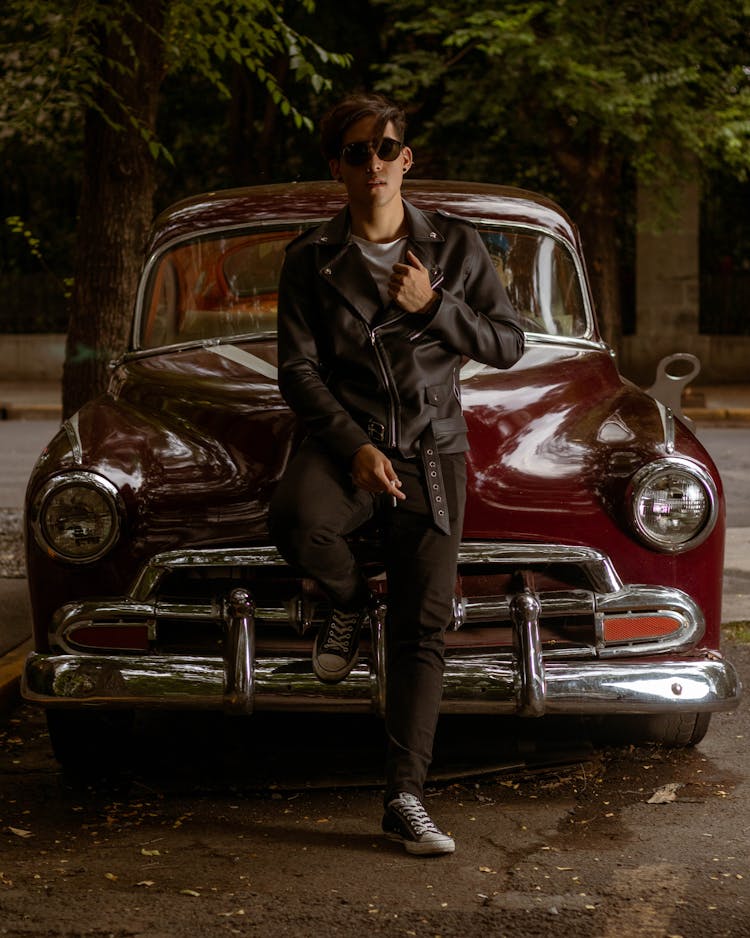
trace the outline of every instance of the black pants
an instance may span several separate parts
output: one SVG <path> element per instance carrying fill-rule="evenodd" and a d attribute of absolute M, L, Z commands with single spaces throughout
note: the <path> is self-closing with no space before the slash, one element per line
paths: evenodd
<path fill-rule="evenodd" d="M 269 523 L 272 538 L 287 562 L 318 582 L 338 609 L 356 609 L 370 595 L 366 584 L 345 538 L 372 517 L 376 510 L 382 511 L 385 535 L 384 554 L 388 587 L 386 721 L 388 748 L 386 768 L 386 801 L 400 790 L 421 796 L 430 760 L 442 693 L 444 664 L 444 633 L 452 615 L 457 555 L 462 530 L 466 483 L 465 454 L 442 455 L 441 464 L 451 524 L 451 535 L 442 534 L 433 523 L 420 461 L 390 457 L 407 498 L 393 507 L 389 496 L 375 496 L 353 486 L 348 467 L 341 465 L 313 440 L 306 441 L 290 464 L 272 499 Z"/>

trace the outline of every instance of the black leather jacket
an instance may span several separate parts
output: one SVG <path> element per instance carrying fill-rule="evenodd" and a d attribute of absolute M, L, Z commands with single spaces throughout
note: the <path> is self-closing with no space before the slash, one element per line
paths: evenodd
<path fill-rule="evenodd" d="M 461 412 L 459 378 L 462 356 L 500 368 L 511 367 L 524 352 L 524 334 L 479 234 L 471 223 L 443 213 L 423 213 L 404 201 L 409 233 L 408 246 L 428 269 L 441 300 L 432 314 L 408 314 L 392 303 L 385 307 L 358 247 L 349 240 L 350 225 L 348 209 L 294 241 L 288 248 L 280 281 L 278 314 L 279 384 L 282 395 L 312 435 L 348 463 L 359 447 L 371 441 L 384 449 L 396 449 L 405 457 L 417 455 L 421 435 L 431 425 L 440 453 L 462 452 L 468 448 L 465 421 Z"/>

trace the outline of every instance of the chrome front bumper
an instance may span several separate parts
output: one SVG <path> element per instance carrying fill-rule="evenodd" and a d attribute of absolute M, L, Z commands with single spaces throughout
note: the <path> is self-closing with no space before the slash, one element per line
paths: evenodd
<path fill-rule="evenodd" d="M 249 595 L 240 588 L 229 597 L 224 658 L 204 656 L 30 654 L 21 683 L 24 698 L 49 707 L 113 707 L 218 709 L 247 714 L 257 710 L 328 710 L 383 713 L 385 705 L 385 650 L 382 618 L 374 617 L 370 661 L 361 661 L 346 680 L 335 685 L 321 684 L 314 676 L 309 659 L 297 657 L 256 658 L 254 612 Z M 447 656 L 441 712 L 540 716 L 546 713 L 584 715 L 718 711 L 734 709 L 740 701 L 741 686 L 734 667 L 715 652 L 703 651 L 688 657 L 655 657 L 645 661 L 617 657 L 607 660 L 550 660 L 543 654 L 539 633 L 540 601 L 530 588 L 516 593 L 509 603 L 516 639 L 515 654 L 476 653 Z"/>
<path fill-rule="evenodd" d="M 23 692 L 25 699 L 48 706 L 79 706 L 215 709 L 246 713 L 256 710 L 331 710 L 381 712 L 383 697 L 372 670 L 361 663 L 344 682 L 329 686 L 317 682 L 308 663 L 269 659 L 257 663 L 240 694 L 227 678 L 227 666 L 214 658 L 55 656 L 31 653 L 24 673 Z M 732 664 L 711 654 L 691 660 L 645 663 L 611 662 L 553 663 L 540 676 L 545 690 L 533 712 L 523 705 L 523 678 L 515 662 L 487 655 L 447 659 L 441 712 L 499 714 L 607 714 L 718 711 L 732 709 L 739 703 L 740 685 Z"/>

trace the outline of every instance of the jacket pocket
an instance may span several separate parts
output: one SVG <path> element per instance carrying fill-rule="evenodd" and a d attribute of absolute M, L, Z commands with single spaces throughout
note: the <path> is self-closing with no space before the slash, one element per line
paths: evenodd
<path fill-rule="evenodd" d="M 431 425 L 435 438 L 437 448 L 440 453 L 455 453 L 464 452 L 469 449 L 468 440 L 468 429 L 465 418 L 461 415 L 444 418 L 436 418 L 431 421 Z"/>
<path fill-rule="evenodd" d="M 425 397 L 427 402 L 435 406 L 440 406 L 450 399 L 451 395 L 451 385 L 447 384 L 440 384 L 431 386 L 425 388 Z"/>

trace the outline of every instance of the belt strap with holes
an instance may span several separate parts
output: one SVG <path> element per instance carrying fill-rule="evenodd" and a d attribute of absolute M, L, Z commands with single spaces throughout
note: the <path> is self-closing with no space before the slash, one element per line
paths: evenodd
<path fill-rule="evenodd" d="M 432 426 L 428 425 L 421 437 L 420 451 L 434 523 L 444 534 L 450 534 L 450 523 L 449 514 L 439 455 Z"/>

